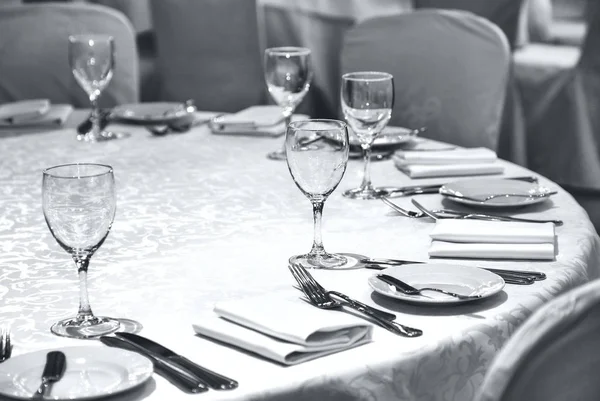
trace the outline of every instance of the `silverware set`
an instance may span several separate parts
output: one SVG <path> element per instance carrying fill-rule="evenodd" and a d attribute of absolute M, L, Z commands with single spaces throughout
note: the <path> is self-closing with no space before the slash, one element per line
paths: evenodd
<path fill-rule="evenodd" d="M 377 325 L 395 334 L 407 337 L 417 337 L 422 335 L 422 331 L 418 329 L 412 328 L 398 323 L 393 320 L 387 319 L 382 317 L 382 311 L 363 304 L 344 295 L 338 292 L 330 292 L 324 289 L 312 276 L 304 267 L 296 264 L 289 264 L 289 268 L 293 276 L 297 282 L 300 290 L 304 293 L 308 302 L 317 307 L 323 309 L 335 309 L 345 311 L 344 307 L 350 308 L 361 313 Z M 340 297 L 341 301 L 334 299 L 336 295 Z M 391 315 L 394 319 L 396 315 Z"/>
<path fill-rule="evenodd" d="M 113 336 L 104 336 L 100 337 L 100 341 L 106 345 L 125 349 L 139 353 L 149 358 L 153 363 L 156 372 L 165 378 L 184 392 L 197 394 L 205 392 L 210 389 L 217 390 L 231 390 L 238 387 L 238 382 L 232 379 L 201 366 L 192 361 L 153 341 L 133 333 L 118 332 Z"/>

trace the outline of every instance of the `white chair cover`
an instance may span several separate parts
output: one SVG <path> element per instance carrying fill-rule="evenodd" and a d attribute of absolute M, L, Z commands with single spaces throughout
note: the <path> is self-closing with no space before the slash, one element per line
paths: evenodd
<path fill-rule="evenodd" d="M 250 106 L 264 103 L 266 98 L 266 89 L 264 81 L 262 65 L 262 56 L 259 45 L 256 4 L 256 0 L 151 0 L 151 10 L 157 43 L 157 70 L 160 81 L 162 99 L 172 101 L 194 100 L 199 109 L 215 111 L 234 112 Z"/>
<path fill-rule="evenodd" d="M 414 128 L 426 126 L 428 129 L 424 136 L 468 147 L 484 146 L 496 150 L 498 143 L 499 131 L 509 72 L 509 47 L 506 39 L 498 27 L 484 19 L 467 12 L 440 10 L 421 10 L 408 14 L 376 18 L 364 22 L 347 32 L 341 58 L 342 71 L 380 70 L 392 73 L 395 83 L 395 103 L 390 124 Z"/>
<path fill-rule="evenodd" d="M 600 397 L 600 381 L 597 376 L 600 368 L 600 280 L 596 280 L 558 297 L 545 305 L 533 314 L 514 334 L 493 361 L 487 373 L 476 401 L 597 401 Z"/>
<path fill-rule="evenodd" d="M 114 77 L 99 99 L 100 107 L 108 107 L 123 103 L 137 102 L 139 98 L 138 60 L 133 29 L 129 21 L 118 11 L 100 6 L 82 3 L 45 3 L 0 8 L 0 103 L 37 98 L 47 98 L 53 103 L 69 103 L 76 107 L 90 108 L 88 97 L 75 81 L 68 63 L 68 36 L 72 34 L 94 33 L 112 35 L 115 41 L 116 55 Z"/>

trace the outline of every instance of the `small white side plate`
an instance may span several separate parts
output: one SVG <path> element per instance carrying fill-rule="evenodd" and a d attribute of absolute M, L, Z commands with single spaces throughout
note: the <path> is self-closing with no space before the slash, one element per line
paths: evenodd
<path fill-rule="evenodd" d="M 167 102 L 151 102 L 147 103 L 127 104 L 116 106 L 111 112 L 112 117 L 118 119 L 141 124 L 146 123 L 164 123 L 184 117 L 188 112 L 183 103 Z"/>
<path fill-rule="evenodd" d="M 505 179 L 494 179 L 483 178 L 479 179 L 459 180 L 442 186 L 438 192 L 454 202 L 475 206 L 481 206 L 495 208 L 516 207 L 540 203 L 549 200 L 551 190 L 538 184 L 515 180 Z M 466 196 L 476 198 L 484 198 L 491 195 L 502 195 L 504 194 L 520 194 L 525 196 L 499 197 L 483 202 L 460 198 Z"/>
<path fill-rule="evenodd" d="M 396 278 L 416 288 L 431 287 L 449 291 L 463 295 L 479 295 L 480 299 L 492 296 L 501 291 L 505 284 L 503 279 L 499 276 L 486 270 L 474 267 L 448 264 L 407 264 L 386 269 L 379 272 L 368 279 L 368 283 L 374 291 L 382 295 L 412 303 L 433 304 L 452 304 L 472 301 L 476 299 L 460 299 L 433 291 L 425 291 L 420 295 L 408 295 L 396 290 L 376 277 L 377 274 L 386 274 Z"/>
<path fill-rule="evenodd" d="M 82 346 L 58 349 L 65 354 L 67 363 L 65 374 L 59 382 L 53 384 L 51 391 L 44 399 L 61 400 L 79 400 L 103 397 L 119 393 L 133 388 L 143 383 L 151 377 L 153 370 L 152 362 L 142 355 L 122 349 L 105 347 Z M 0 394 L 19 399 L 30 399 L 41 383 L 41 377 L 46 359 L 46 355 L 50 350 L 43 350 L 15 356 L 0 364 Z"/>

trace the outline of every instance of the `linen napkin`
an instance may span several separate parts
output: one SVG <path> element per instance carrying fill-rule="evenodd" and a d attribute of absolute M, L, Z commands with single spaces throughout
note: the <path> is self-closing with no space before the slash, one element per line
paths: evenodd
<path fill-rule="evenodd" d="M 213 119 L 210 125 L 211 129 L 214 134 L 261 136 L 266 136 L 275 137 L 283 135 L 286 130 L 285 119 L 279 106 L 253 106 L 236 113 L 227 115 L 223 115 Z M 307 119 L 309 116 L 301 115 L 293 115 L 292 121 Z"/>
<path fill-rule="evenodd" d="M 540 224 L 536 223 L 506 222 L 475 220 L 462 220 L 446 219 L 436 221 L 436 225 L 430 235 L 432 241 L 429 251 L 429 255 L 435 257 L 475 258 L 490 259 L 528 259 L 553 260 L 555 256 L 555 232 L 553 223 Z"/>
<path fill-rule="evenodd" d="M 504 169 L 502 165 L 496 163 L 497 159 L 496 153 L 486 148 L 473 148 L 467 149 L 461 148 L 461 149 L 422 151 L 399 151 L 394 154 L 394 162 L 397 168 L 404 172 L 412 178 L 444 177 L 449 176 L 484 175 L 503 173 Z"/>
<path fill-rule="evenodd" d="M 33 108 L 26 112 L 25 109 L 21 109 L 21 113 L 17 115 L 12 115 L 5 110 L 4 114 L 0 109 L 0 127 L 4 128 L 9 127 L 17 128 L 32 127 L 50 127 L 63 125 L 72 113 L 73 109 L 72 105 L 61 104 L 57 105 L 51 105 L 46 109 L 43 110 L 38 108 L 36 112 Z"/>
<path fill-rule="evenodd" d="M 216 315 L 205 316 L 193 326 L 196 333 L 230 344 L 286 365 L 292 365 L 351 348 L 372 341 L 372 325 L 352 315 L 317 308 L 296 297 L 290 298 L 269 294 L 269 295 L 217 304 L 214 309 Z"/>

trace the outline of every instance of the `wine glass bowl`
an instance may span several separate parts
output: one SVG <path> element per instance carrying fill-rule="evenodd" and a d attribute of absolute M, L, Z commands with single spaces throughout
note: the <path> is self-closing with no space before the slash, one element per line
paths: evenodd
<path fill-rule="evenodd" d="M 371 185 L 370 172 L 371 146 L 376 137 L 383 130 L 390 120 L 394 101 L 394 84 L 392 75 L 384 72 L 367 71 L 347 73 L 342 76 L 341 97 L 342 110 L 346 120 L 360 141 L 363 150 L 364 166 L 364 172 L 362 184 L 359 188 L 349 190 L 344 192 L 344 196 L 362 199 L 375 199 L 386 195 L 386 191 L 375 188 Z"/>
<path fill-rule="evenodd" d="M 93 338 L 116 331 L 120 326 L 119 321 L 111 318 L 94 316 L 90 306 L 87 293 L 87 272 L 91 257 L 103 243 L 110 232 L 116 211 L 116 200 L 114 176 L 112 167 L 99 164 L 68 164 L 49 168 L 43 171 L 42 192 L 42 200 L 44 217 L 52 235 L 61 247 L 71 255 L 78 269 L 80 288 L 80 306 L 76 317 L 66 319 L 56 323 L 50 328 L 53 333 L 61 336 L 77 338 Z"/>
<path fill-rule="evenodd" d="M 264 74 L 268 91 L 273 99 L 282 109 L 282 113 L 285 120 L 285 126 L 287 127 L 291 121 L 292 115 L 295 109 L 301 102 L 310 88 L 312 77 L 311 54 L 310 49 L 299 47 L 277 47 L 265 49 L 264 70 Z M 285 149 L 269 153 L 268 158 L 275 160 L 285 160 Z"/>
<path fill-rule="evenodd" d="M 287 162 L 289 170 L 294 181 L 303 194 L 309 199 L 313 206 L 314 228 L 314 236 L 312 250 L 307 254 L 290 257 L 290 263 L 299 264 L 308 268 L 322 268 L 326 269 L 343 268 L 347 261 L 344 256 L 327 253 L 323 246 L 321 236 L 321 219 L 324 202 L 328 197 L 338 186 L 346 170 L 349 148 L 347 127 L 345 123 L 335 120 L 304 120 L 290 123 L 287 129 L 285 147 L 287 155 Z"/>

